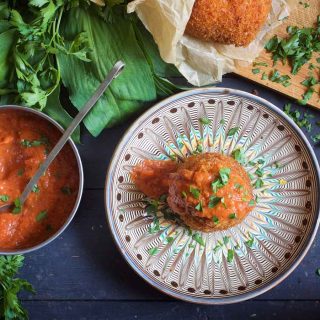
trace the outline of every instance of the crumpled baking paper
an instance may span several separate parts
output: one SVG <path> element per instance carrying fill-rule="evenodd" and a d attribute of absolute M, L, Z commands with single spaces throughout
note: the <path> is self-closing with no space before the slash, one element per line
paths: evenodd
<path fill-rule="evenodd" d="M 165 62 L 174 64 L 180 72 L 192 85 L 199 86 L 220 82 L 223 74 L 234 71 L 238 64 L 249 64 L 257 57 L 263 48 L 269 33 L 274 29 L 281 24 L 283 19 L 288 16 L 294 4 L 295 0 L 272 0 L 272 8 L 265 24 L 254 41 L 250 43 L 248 47 L 236 47 L 233 45 L 226 45 L 215 43 L 202 41 L 184 34 L 185 29 L 191 15 L 195 0 L 136 0 L 129 3 L 127 9 L 128 13 L 136 12 L 141 21 L 150 32 L 158 46 L 162 58 Z"/>

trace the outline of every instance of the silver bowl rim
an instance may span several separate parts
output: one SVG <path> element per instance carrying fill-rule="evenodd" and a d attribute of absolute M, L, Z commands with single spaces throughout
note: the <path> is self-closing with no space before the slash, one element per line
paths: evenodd
<path fill-rule="evenodd" d="M 296 259 L 289 268 L 281 273 L 269 283 L 253 291 L 230 297 L 218 298 L 210 298 L 192 297 L 175 291 L 157 283 L 146 274 L 143 269 L 139 268 L 123 246 L 121 240 L 117 235 L 111 214 L 111 210 L 108 199 L 108 192 L 111 188 L 113 183 L 111 173 L 112 170 L 115 166 L 118 159 L 118 155 L 131 136 L 129 133 L 142 124 L 145 119 L 157 109 L 178 99 L 188 96 L 198 94 L 206 94 L 210 93 L 217 94 L 231 94 L 253 100 L 267 107 L 289 123 L 301 138 L 311 157 L 315 169 L 316 175 L 317 185 L 320 186 L 320 168 L 316 156 L 310 143 L 307 139 L 303 132 L 292 119 L 276 106 L 267 100 L 247 92 L 235 89 L 219 87 L 207 87 L 203 88 L 194 89 L 173 95 L 157 103 L 145 112 L 133 122 L 125 132 L 119 142 L 110 161 L 105 182 L 104 199 L 106 215 L 108 224 L 117 247 L 127 262 L 137 274 L 156 289 L 172 297 L 189 302 L 207 305 L 220 305 L 236 303 L 248 300 L 256 297 L 268 291 L 278 285 L 284 280 L 296 269 L 308 252 L 314 240 L 318 230 L 320 222 L 319 205 L 320 207 L 320 197 L 318 197 L 317 205 L 316 209 L 317 217 L 313 230 L 309 233 L 308 238 L 305 243 Z"/>
<path fill-rule="evenodd" d="M 84 178 L 83 167 L 81 159 L 77 148 L 75 144 L 71 138 L 69 138 L 68 142 L 71 147 L 76 158 L 77 163 L 79 172 L 79 185 L 77 197 L 73 208 L 67 219 L 57 232 L 44 241 L 34 246 L 28 248 L 16 250 L 0 250 L 0 255 L 12 255 L 25 254 L 40 249 L 49 244 L 62 234 L 69 225 L 73 219 L 79 207 L 83 192 Z M 33 114 L 41 118 L 46 120 L 53 125 L 62 133 L 64 132 L 63 127 L 57 122 L 49 116 L 37 110 L 30 108 L 17 105 L 0 105 L 0 111 L 4 109 L 13 110 L 18 110 L 29 113 Z"/>

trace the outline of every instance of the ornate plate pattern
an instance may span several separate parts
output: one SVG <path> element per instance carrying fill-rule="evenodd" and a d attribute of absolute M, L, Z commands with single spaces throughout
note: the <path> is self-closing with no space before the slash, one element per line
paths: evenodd
<path fill-rule="evenodd" d="M 216 88 L 208 88 L 189 91 L 174 96 L 156 105 L 135 121 L 123 138 L 114 154 L 107 177 L 105 196 L 108 220 L 116 242 L 127 261 L 145 280 L 164 292 L 175 297 L 194 302 L 210 304 L 231 303 L 251 298 L 266 291 L 284 279 L 296 267 L 308 250 L 317 230 L 319 221 L 319 168 L 311 147 L 299 128 L 284 114 L 269 102 L 245 92 Z M 257 203 L 255 208 L 242 223 L 228 230 L 209 233 L 194 232 L 168 219 L 160 204 L 158 212 L 151 214 L 147 212 L 143 194 L 136 189 L 130 178 L 131 167 L 145 159 L 174 159 L 178 161 L 195 152 L 220 152 L 231 155 L 235 150 L 242 150 L 245 158 L 245 167 L 251 176 L 253 185 L 257 187 L 257 168 L 262 172 L 262 181 L 254 191 Z M 232 128 L 237 128 L 234 135 L 227 135 Z"/>

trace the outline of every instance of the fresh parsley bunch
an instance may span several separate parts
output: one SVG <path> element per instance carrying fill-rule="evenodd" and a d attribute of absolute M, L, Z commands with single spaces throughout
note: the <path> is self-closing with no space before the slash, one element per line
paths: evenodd
<path fill-rule="evenodd" d="M 25 280 L 15 277 L 19 270 L 23 265 L 24 257 L 21 255 L 14 256 L 0 256 L 0 319 L 10 320 L 23 319 L 28 319 L 28 315 L 26 310 L 22 307 L 18 298 L 18 294 L 21 290 L 25 290 L 34 293 L 34 290 L 31 284 Z"/>

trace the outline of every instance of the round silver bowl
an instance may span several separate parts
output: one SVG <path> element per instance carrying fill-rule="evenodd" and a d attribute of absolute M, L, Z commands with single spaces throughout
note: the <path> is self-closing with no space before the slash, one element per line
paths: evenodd
<path fill-rule="evenodd" d="M 84 179 L 82 162 L 79 153 L 75 144 L 70 137 L 68 143 L 72 149 L 77 162 L 79 174 L 79 181 L 78 192 L 76 200 L 73 208 L 68 217 L 64 223 L 58 231 L 50 237 L 44 241 L 36 245 L 32 246 L 28 248 L 13 250 L 0 250 L 0 255 L 10 255 L 23 254 L 31 252 L 42 248 L 50 243 L 63 233 L 63 232 L 68 226 L 71 222 L 75 215 L 80 203 L 83 191 L 83 187 Z M 60 124 L 47 115 L 36 110 L 30 108 L 14 105 L 4 105 L 0 106 L 0 110 L 17 110 L 32 114 L 36 116 L 46 120 L 51 124 L 55 126 L 62 134 L 64 130 Z"/>

